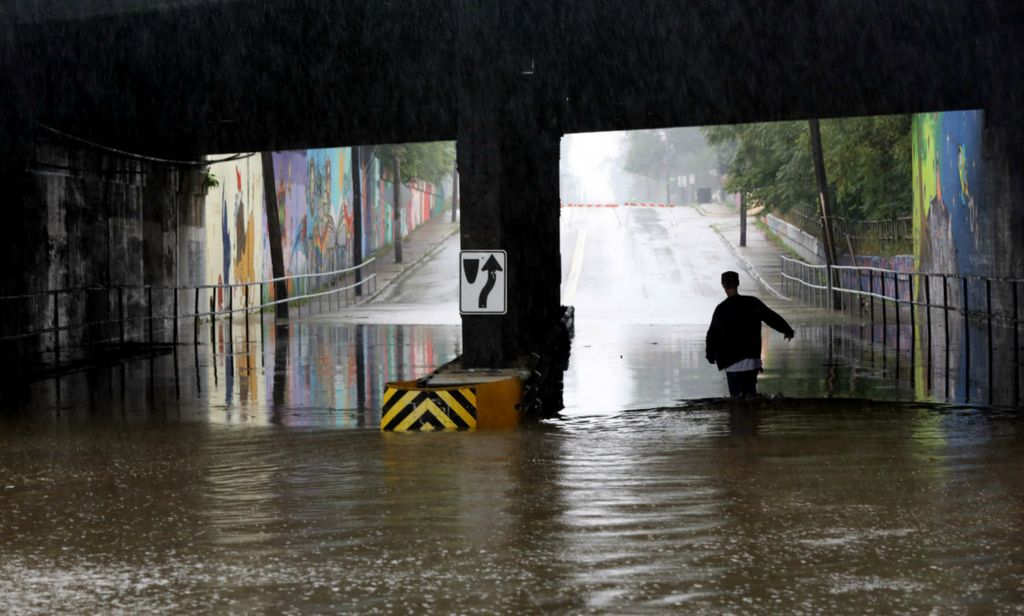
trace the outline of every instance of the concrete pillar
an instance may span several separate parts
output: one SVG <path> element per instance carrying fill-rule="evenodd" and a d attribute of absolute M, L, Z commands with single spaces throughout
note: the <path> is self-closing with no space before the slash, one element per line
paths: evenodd
<path fill-rule="evenodd" d="M 560 284 L 558 164 L 560 135 L 534 103 L 536 86 L 531 75 L 506 66 L 487 71 L 464 71 L 459 94 L 458 159 L 461 218 L 461 249 L 466 250 L 505 250 L 507 254 L 507 314 L 462 316 L 464 368 L 493 368 L 511 366 L 516 359 L 540 348 L 544 338 L 559 318 L 559 292 Z"/>

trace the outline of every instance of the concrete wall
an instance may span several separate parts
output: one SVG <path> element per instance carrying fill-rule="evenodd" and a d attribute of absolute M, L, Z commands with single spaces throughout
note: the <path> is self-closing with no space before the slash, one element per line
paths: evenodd
<path fill-rule="evenodd" d="M 1020 276 L 1024 265 L 1024 250 L 1021 245 L 1024 233 L 1020 226 L 1024 212 L 1018 181 L 1010 167 L 1018 162 L 1008 146 L 1015 138 L 1007 127 L 987 125 L 984 112 L 978 110 L 915 114 L 913 123 L 914 243 L 918 271 L 989 276 Z"/>
<path fill-rule="evenodd" d="M 826 259 L 822 245 L 818 238 L 787 222 L 768 213 L 764 218 L 766 225 L 781 239 L 803 259 L 812 264 L 824 264 Z"/>
<path fill-rule="evenodd" d="M 117 319 L 120 313 L 118 286 L 135 287 L 124 295 L 124 314 L 135 317 L 147 313 L 147 294 L 137 289 L 144 286 L 171 287 L 189 279 L 181 276 L 179 238 L 202 223 L 196 216 L 201 210 L 201 175 L 195 170 L 129 158 L 54 140 L 36 140 L 26 151 L 23 167 L 12 172 L 16 184 L 8 187 L 9 216 L 0 233 L 5 269 L 0 295 L 5 296 L 74 289 L 57 297 L 56 306 L 52 295 L 2 300 L 4 318 L 0 324 L 0 332 L 8 334 L 52 327 L 55 308 L 61 325 Z M 119 324 L 105 324 L 61 332 L 61 347 L 67 348 L 119 339 Z M 20 344 L 6 343 L 4 352 L 18 351 L 28 353 L 51 348 L 55 342 L 51 334 L 23 340 Z M 157 288 L 153 294 L 154 314 L 169 313 L 173 295 Z M 126 322 L 126 337 L 142 338 L 146 324 L 140 320 Z M 167 327 L 163 321 L 156 328 Z"/>

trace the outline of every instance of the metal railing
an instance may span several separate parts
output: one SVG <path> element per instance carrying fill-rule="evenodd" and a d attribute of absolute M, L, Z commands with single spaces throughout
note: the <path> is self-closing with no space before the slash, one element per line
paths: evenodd
<path fill-rule="evenodd" d="M 835 234 L 851 237 L 855 240 L 875 240 L 892 242 L 912 239 L 912 216 L 893 217 L 886 219 L 864 220 L 850 220 L 843 216 L 833 215 L 832 220 Z M 794 207 L 788 212 L 780 215 L 784 218 L 791 216 L 803 224 L 796 225 L 807 231 L 815 231 L 819 229 L 821 224 L 819 216 L 812 208 L 802 207 Z"/>
<path fill-rule="evenodd" d="M 781 256 L 781 272 L 783 289 L 789 296 L 805 303 L 825 308 L 831 307 L 870 318 L 872 323 L 882 322 L 882 345 L 889 345 L 889 324 L 895 326 L 894 343 L 897 351 L 916 352 L 913 343 L 903 348 L 901 328 L 909 326 L 911 333 L 920 332 L 928 359 L 932 359 L 935 335 L 939 330 L 947 371 L 951 365 L 951 342 L 960 347 L 960 360 L 969 376 L 971 368 L 972 331 L 982 327 L 986 334 L 989 387 L 991 393 L 992 386 L 996 327 L 1002 328 L 1000 334 L 1008 337 L 1003 344 L 1012 344 L 1012 367 L 1014 371 L 1014 400 L 1020 404 L 1021 330 L 1020 297 L 1024 279 L 935 273 L 904 272 L 864 266 L 832 266 L 832 297 L 829 296 L 828 266 L 812 264 Z M 957 331 L 956 341 L 952 339 L 951 331 Z"/>
<path fill-rule="evenodd" d="M 322 273 L 299 274 L 257 281 L 222 284 L 185 286 L 130 286 L 77 287 L 14 295 L 0 296 L 0 358 L 47 362 L 47 356 L 58 366 L 71 349 L 85 349 L 102 345 L 138 343 L 152 344 L 179 344 L 181 337 L 180 322 L 192 320 L 192 342 L 199 344 L 199 323 L 245 314 L 247 327 L 249 314 L 258 313 L 262 323 L 266 309 L 285 303 L 296 306 L 300 317 L 303 309 L 312 310 L 314 300 L 321 311 L 326 298 L 329 309 L 352 304 L 360 295 L 374 293 L 377 288 L 376 257 L 355 266 Z M 288 298 L 274 297 L 277 282 L 283 282 L 289 286 Z"/>

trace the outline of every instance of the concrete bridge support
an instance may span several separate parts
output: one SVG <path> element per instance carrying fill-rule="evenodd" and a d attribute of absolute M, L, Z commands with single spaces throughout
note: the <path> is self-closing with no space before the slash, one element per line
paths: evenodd
<path fill-rule="evenodd" d="M 551 109 L 543 103 L 543 87 L 535 74 L 533 60 L 522 49 L 527 36 L 499 36 L 503 23 L 500 9 L 485 3 L 467 3 L 467 9 L 476 13 L 472 21 L 480 26 L 463 33 L 470 48 L 491 50 L 494 63 L 484 68 L 478 55 L 459 58 L 459 114 L 457 143 L 462 205 L 461 242 L 462 250 L 507 250 L 507 313 L 503 315 L 464 315 L 462 319 L 464 351 L 462 361 L 465 368 L 508 368 L 530 352 L 542 352 L 549 334 L 560 318 L 559 190 L 558 175 L 560 136 Z"/>

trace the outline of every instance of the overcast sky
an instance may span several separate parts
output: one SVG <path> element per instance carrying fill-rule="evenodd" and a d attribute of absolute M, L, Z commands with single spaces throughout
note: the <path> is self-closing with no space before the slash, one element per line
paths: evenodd
<path fill-rule="evenodd" d="M 624 132 L 581 133 L 563 136 L 563 153 L 567 158 L 565 167 L 568 173 L 572 174 L 583 187 L 578 197 L 581 201 L 592 202 L 613 202 L 616 198 L 609 178 L 611 163 L 616 159 L 618 152 L 624 145 Z M 574 199 L 577 195 L 563 194 L 563 198 Z"/>

